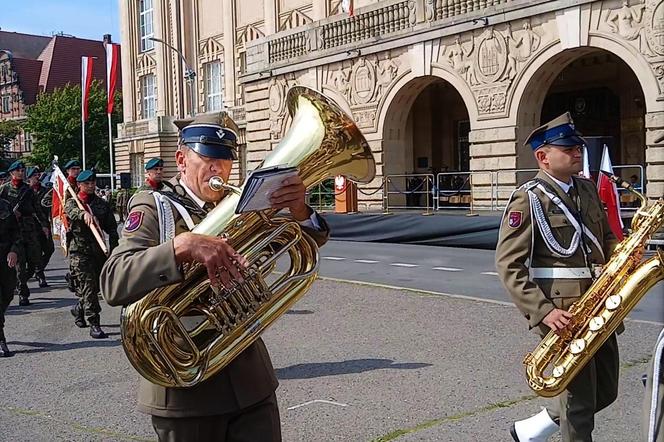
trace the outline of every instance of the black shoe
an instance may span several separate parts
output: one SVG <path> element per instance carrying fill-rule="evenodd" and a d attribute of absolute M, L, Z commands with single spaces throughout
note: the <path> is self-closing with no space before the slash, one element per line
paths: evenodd
<path fill-rule="evenodd" d="M 98 324 L 91 324 L 90 329 L 90 336 L 95 339 L 102 339 L 107 338 L 107 336 Z"/>
<path fill-rule="evenodd" d="M 26 296 L 20 296 L 19 301 L 19 306 L 29 306 L 30 304 L 29 298 Z"/>
<path fill-rule="evenodd" d="M 44 274 L 41 271 L 40 273 L 36 275 L 36 277 L 39 283 L 39 287 L 42 288 L 49 287 Z"/>
<path fill-rule="evenodd" d="M 0 358 L 5 357 L 10 357 L 14 355 L 8 348 L 5 341 L 4 340 L 0 340 Z"/>
<path fill-rule="evenodd" d="M 75 325 L 80 328 L 86 328 L 88 325 L 80 308 L 79 304 L 76 304 L 75 306 L 70 309 L 70 313 L 75 317 Z"/>

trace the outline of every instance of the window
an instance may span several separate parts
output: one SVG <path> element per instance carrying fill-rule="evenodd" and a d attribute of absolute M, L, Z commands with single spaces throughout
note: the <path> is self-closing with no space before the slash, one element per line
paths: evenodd
<path fill-rule="evenodd" d="M 32 150 L 32 146 L 33 142 L 31 133 L 27 132 L 26 131 L 24 135 L 25 147 L 25 151 L 27 152 L 31 152 Z"/>
<path fill-rule="evenodd" d="M 130 165 L 131 181 L 132 187 L 139 187 L 143 184 L 144 178 L 144 157 L 143 153 L 135 153 L 130 155 L 130 159 L 131 167 Z"/>
<path fill-rule="evenodd" d="M 153 19 L 153 5 L 152 0 L 139 0 L 139 22 L 140 44 L 140 51 L 143 52 L 150 50 L 154 48 L 154 41 L 149 39 L 154 36 Z"/>
<path fill-rule="evenodd" d="M 144 119 L 153 118 L 156 113 L 156 95 L 155 74 L 149 74 L 141 77 L 141 85 L 142 107 L 142 118 Z"/>
<path fill-rule="evenodd" d="M 221 110 L 223 105 L 223 88 L 224 80 L 223 63 L 220 61 L 214 61 L 204 65 L 204 73 L 206 102 L 206 112 Z"/>
<path fill-rule="evenodd" d="M 5 113 L 10 113 L 11 108 L 10 105 L 10 96 L 2 96 L 2 113 L 7 114 Z"/>

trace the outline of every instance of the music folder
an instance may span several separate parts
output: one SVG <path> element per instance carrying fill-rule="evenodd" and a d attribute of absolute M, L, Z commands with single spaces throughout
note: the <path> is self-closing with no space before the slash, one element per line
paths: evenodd
<path fill-rule="evenodd" d="M 297 167 L 281 166 L 273 166 L 252 171 L 245 184 L 235 212 L 237 214 L 268 209 L 271 207 L 270 197 L 273 192 L 282 187 L 283 181 L 290 177 L 298 174 Z"/>

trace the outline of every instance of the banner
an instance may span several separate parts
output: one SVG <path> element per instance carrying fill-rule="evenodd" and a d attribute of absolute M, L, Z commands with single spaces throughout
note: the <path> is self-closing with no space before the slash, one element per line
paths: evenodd
<path fill-rule="evenodd" d="M 82 114 L 82 121 L 85 122 L 88 120 L 89 113 L 89 109 L 88 102 L 90 90 L 91 83 L 93 79 L 92 71 L 93 67 L 93 62 L 94 58 L 89 56 L 81 56 L 81 78 L 82 100 L 82 108 L 81 106 Z"/>
<path fill-rule="evenodd" d="M 67 254 L 66 239 L 66 234 L 69 229 L 68 221 L 65 212 L 64 204 L 68 186 L 71 186 L 58 166 L 56 165 L 50 178 L 53 184 L 51 213 L 52 217 L 52 235 L 54 240 L 58 241 L 63 250 L 65 255 Z"/>
<path fill-rule="evenodd" d="M 106 48 L 107 81 L 107 113 L 112 114 L 113 110 L 116 85 L 117 81 L 120 52 L 120 44 L 107 43 Z"/>
<path fill-rule="evenodd" d="M 354 15 L 354 9 L 353 0 L 342 0 L 341 7 L 341 8 L 344 13 L 348 13 L 349 17 Z"/>
<path fill-rule="evenodd" d="M 617 188 L 614 182 L 602 173 L 599 173 L 598 182 L 598 191 L 600 198 L 605 205 L 609 224 L 616 237 L 621 241 L 623 240 L 623 225 L 620 213 L 620 203 Z M 601 163 L 600 170 L 613 175 L 614 174 L 608 147 L 604 145 Z"/>

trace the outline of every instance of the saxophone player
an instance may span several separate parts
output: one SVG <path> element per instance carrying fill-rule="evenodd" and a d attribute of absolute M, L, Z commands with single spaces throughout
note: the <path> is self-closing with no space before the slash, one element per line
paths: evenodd
<path fill-rule="evenodd" d="M 513 193 L 502 218 L 496 253 L 496 265 L 499 276 L 514 302 L 527 321 L 529 328 L 543 337 L 551 330 L 559 333 L 569 324 L 571 315 L 567 310 L 592 284 L 595 267 L 606 263 L 618 242 L 611 230 L 601 201 L 593 182 L 578 176 L 583 166 L 584 141 L 576 130 L 568 112 L 533 131 L 525 142 L 532 150 L 540 170 L 534 179 L 524 184 Z M 546 441 L 554 432 L 561 430 L 563 441 L 591 441 L 595 414 L 616 400 L 618 388 L 619 364 L 617 341 L 613 334 L 561 395 L 553 401 L 552 407 L 524 420 L 515 422 L 510 430 L 514 441 Z"/>
<path fill-rule="evenodd" d="M 104 297 L 110 305 L 127 305 L 139 300 L 155 288 L 179 282 L 183 279 L 183 264 L 196 262 L 205 265 L 212 285 L 230 287 L 234 280 L 241 280 L 240 272 L 247 262 L 223 238 L 195 234 L 190 232 L 223 197 L 223 193 L 212 190 L 208 184 L 211 177 L 218 176 L 227 182 L 237 151 L 237 126 L 223 114 L 198 116 L 191 122 L 178 122 L 180 137 L 175 159 L 179 172 L 162 190 L 141 191 L 131 199 L 119 246 L 113 252 L 104 266 L 100 278 Z M 275 392 L 278 383 L 267 351 L 262 340 L 258 339 L 215 376 L 191 388 L 165 388 L 141 379 L 138 397 L 138 409 L 152 416 L 152 423 L 160 441 L 221 441 L 230 440 L 281 441 L 280 421 Z M 305 204 L 305 187 L 298 176 L 283 181 L 283 186 L 271 195 L 272 208 L 288 208 L 290 214 L 319 245 L 325 244 L 330 232 L 324 220 Z M 165 209 L 171 211 L 175 223 L 163 222 Z"/>

